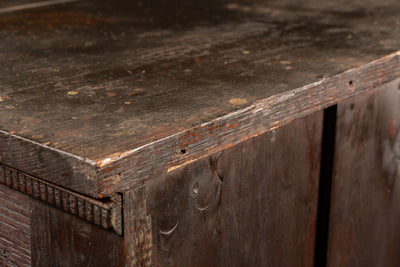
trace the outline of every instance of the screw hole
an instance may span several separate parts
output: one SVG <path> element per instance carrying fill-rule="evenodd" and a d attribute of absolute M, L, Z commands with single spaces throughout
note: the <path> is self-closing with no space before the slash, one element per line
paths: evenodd
<path fill-rule="evenodd" d="M 400 82 L 398 85 L 398 90 L 400 90 Z"/>
<path fill-rule="evenodd" d="M 355 105 L 356 104 L 352 103 L 350 105 L 350 110 L 354 110 Z"/>
<path fill-rule="evenodd" d="M 351 79 L 349 82 L 349 85 L 353 85 L 353 81 Z"/>
<path fill-rule="evenodd" d="M 183 155 L 187 153 L 187 149 L 186 148 L 182 148 L 180 151 L 181 155 Z"/>

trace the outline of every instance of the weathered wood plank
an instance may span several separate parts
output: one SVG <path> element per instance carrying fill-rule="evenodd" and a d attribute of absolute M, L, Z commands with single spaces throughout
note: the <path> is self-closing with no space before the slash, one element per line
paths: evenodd
<path fill-rule="evenodd" d="M 13 1 L 2 1 L 0 4 L 0 14 L 9 13 L 32 9 L 43 7 L 51 6 L 59 4 L 63 4 L 76 1 L 80 1 L 78 0 L 27 0 L 17 0 Z"/>
<path fill-rule="evenodd" d="M 400 233 L 399 229 L 400 213 L 400 166 L 399 162 L 400 150 L 400 108 L 400 100 L 399 79 L 389 84 L 373 92 L 360 95 L 342 102 L 338 106 L 337 132 L 336 137 L 334 174 L 333 179 L 331 215 L 328 250 L 328 266 L 400 266 Z"/>
<path fill-rule="evenodd" d="M 116 156 L 108 162 L 104 162 L 101 171 L 104 177 L 100 191 L 106 195 L 119 190 L 125 190 L 137 184 L 182 166 L 200 158 L 210 155 L 244 141 L 249 138 L 286 124 L 293 120 L 306 116 L 336 103 L 347 98 L 373 89 L 400 76 L 400 66 L 397 54 L 393 54 L 377 61 L 332 77 L 320 82 L 262 100 L 255 103 L 246 108 L 172 136 Z"/>
<path fill-rule="evenodd" d="M 0 184 L 0 266 L 31 266 L 31 241 L 30 228 L 29 205 L 29 198 L 26 196 L 4 186 Z"/>
<path fill-rule="evenodd" d="M 151 246 L 146 244 L 146 251 L 151 247 L 151 253 L 146 253 L 147 259 L 155 266 L 313 266 L 316 214 L 318 194 L 319 164 L 321 144 L 322 112 L 317 112 L 306 118 L 296 120 L 289 124 L 244 142 L 240 144 L 149 181 L 139 189 L 135 189 L 128 193 L 136 198 L 124 198 L 127 207 L 135 207 L 125 211 L 125 222 L 132 239 L 127 239 L 134 248 L 138 238 L 144 239 L 151 238 Z M 134 251 L 140 254 L 142 246 L 138 245 Z M 151 225 L 151 233 L 142 229 Z"/>
<path fill-rule="evenodd" d="M 124 236 L 126 260 L 126 266 L 130 266 L 134 267 L 139 266 L 158 266 L 156 265 L 152 265 L 152 239 L 151 216 L 147 214 L 147 190 L 145 186 L 141 186 L 137 188 L 127 192 L 124 195 Z"/>
<path fill-rule="evenodd" d="M 113 229 L 117 234 L 122 234 L 122 203 L 121 196 L 117 193 L 110 198 L 103 202 L 74 192 L 37 178 L 4 165 L 0 163 L 0 184 L 7 186 L 13 189 L 38 200 L 69 213 L 105 229 Z"/>
<path fill-rule="evenodd" d="M 2 134 L 0 141 L 0 154 L 6 164 L 66 187 L 75 186 L 74 190 L 97 197 L 132 188 L 150 177 L 162 175 L 169 169 L 212 154 L 299 117 L 304 116 L 362 90 L 368 90 L 399 76 L 398 55 L 394 55 L 366 68 L 357 69 L 331 79 L 333 75 L 367 63 L 397 50 L 400 30 L 398 22 L 399 2 L 394 0 L 337 2 L 306 1 L 300 5 L 292 0 L 276 1 L 186 1 L 184 5 L 179 1 L 121 1 L 115 2 L 102 1 L 80 1 L 0 15 L 0 127 Z M 221 123 L 227 118 L 233 119 L 227 123 L 237 135 L 223 134 L 218 128 L 227 131 Z M 34 142 L 33 149 L 16 140 L 19 136 Z M 197 132 L 208 148 L 195 138 L 184 137 Z M 176 152 L 188 146 L 186 158 Z M 167 147 L 166 152 L 154 153 L 153 148 Z M 52 169 L 40 168 L 41 164 L 56 167 Z M 244 116 L 251 116 L 241 124 Z M 215 126 L 215 130 L 203 135 Z M 60 156 L 61 162 L 53 161 Z"/>
<path fill-rule="evenodd" d="M 30 211 L 31 231 L 32 253 L 32 266 L 37 266 L 39 267 L 46 266 L 124 266 L 124 256 L 123 237 L 120 236 L 110 231 L 105 230 L 62 211 L 31 198 L 29 201 Z"/>
<path fill-rule="evenodd" d="M 96 181 L 97 177 L 95 168 L 96 164 L 89 160 L 55 149 L 50 149 L 38 143 L 8 133 L 0 130 L 0 162 L 19 170 L 24 171 L 34 176 L 42 178 L 56 184 L 94 197 L 98 197 L 98 185 Z"/>

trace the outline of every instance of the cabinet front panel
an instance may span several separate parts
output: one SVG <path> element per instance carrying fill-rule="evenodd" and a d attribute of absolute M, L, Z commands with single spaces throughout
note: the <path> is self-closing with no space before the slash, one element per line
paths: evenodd
<path fill-rule="evenodd" d="M 400 266 L 400 168 L 400 100 L 399 79 L 370 93 L 357 96 L 342 102 L 338 105 L 337 126 L 332 194 L 328 251 L 328 266 Z"/>
<path fill-rule="evenodd" d="M 125 194 L 124 198 L 125 220 L 125 247 L 129 263 L 133 266 L 143 265 L 162 266 L 313 266 L 315 234 L 322 127 L 322 111 L 308 117 L 294 121 L 287 125 L 250 139 L 240 144 L 171 172 L 162 177 L 152 180 L 143 186 Z"/>

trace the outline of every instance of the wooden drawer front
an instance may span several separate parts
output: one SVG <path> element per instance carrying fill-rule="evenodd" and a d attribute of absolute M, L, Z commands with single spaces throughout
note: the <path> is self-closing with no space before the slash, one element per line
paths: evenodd
<path fill-rule="evenodd" d="M 400 120 L 400 100 L 399 79 L 373 92 L 355 97 L 347 100 L 338 105 L 337 127 L 332 195 L 328 252 L 328 266 L 364 266 L 400 266 L 400 233 L 399 229 L 400 219 L 400 134 L 399 130 Z"/>
<path fill-rule="evenodd" d="M 31 258 L 31 242 L 30 229 L 29 206 L 29 197 L 4 186 L 0 184 L 0 266 L 30 266 Z"/>
<path fill-rule="evenodd" d="M 320 155 L 321 145 L 322 111 L 311 116 L 294 121 L 290 124 L 248 140 L 240 144 L 171 172 L 163 177 L 149 181 L 146 185 L 126 193 L 124 197 L 125 246 L 128 266 L 297 266 L 313 266 Z"/>

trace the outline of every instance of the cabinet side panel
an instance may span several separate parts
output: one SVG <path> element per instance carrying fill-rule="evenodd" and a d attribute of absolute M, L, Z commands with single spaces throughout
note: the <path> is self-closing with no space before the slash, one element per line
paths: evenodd
<path fill-rule="evenodd" d="M 139 200 L 132 200 L 140 212 L 135 215 L 151 226 L 151 261 L 154 266 L 313 266 L 318 190 L 322 127 L 322 112 L 318 112 L 308 117 L 296 120 L 287 125 L 248 140 L 221 152 L 187 165 L 146 183 L 146 195 L 138 192 Z M 146 239 L 141 233 L 146 231 L 138 229 L 136 234 L 142 242 Z M 134 211 L 128 215 L 134 218 Z M 129 223 L 129 218 L 125 218 L 125 223 Z M 142 246 L 135 248 L 140 251 Z"/>
<path fill-rule="evenodd" d="M 0 266 L 30 266 L 31 260 L 30 222 L 29 213 L 29 206 L 28 197 L 4 186 L 0 185 Z"/>
<path fill-rule="evenodd" d="M 360 95 L 342 102 L 338 106 L 337 128 L 334 163 L 334 172 L 332 190 L 332 198 L 330 227 L 328 249 L 328 266 L 364 266 L 400 266 L 400 205 L 400 133 L 399 129 L 400 121 L 400 100 L 399 79 L 382 87 L 371 93 Z"/>
<path fill-rule="evenodd" d="M 101 228 L 72 215 L 62 211 L 35 199 L 31 198 L 30 202 L 32 229 L 32 266 L 40 267 L 45 266 L 124 266 L 124 257 L 123 238 L 113 232 Z"/>

